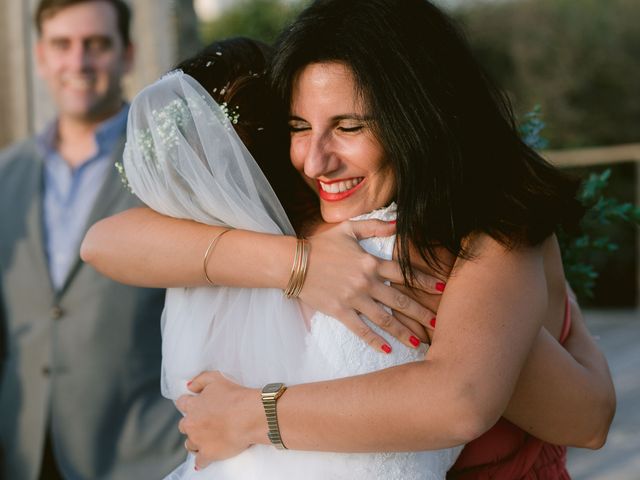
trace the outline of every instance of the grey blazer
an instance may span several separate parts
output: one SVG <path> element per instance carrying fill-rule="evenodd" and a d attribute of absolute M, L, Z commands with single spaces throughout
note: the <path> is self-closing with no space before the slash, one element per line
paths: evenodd
<path fill-rule="evenodd" d="M 172 403 L 160 396 L 160 373 L 161 355 L 160 316 L 163 304 L 163 291 L 130 287 L 108 280 L 78 258 L 61 291 L 52 291 L 43 245 L 42 194 L 43 162 L 35 141 L 31 139 L 0 153 L 0 341 L 0 458 L 4 457 L 0 478 L 27 480 L 37 478 L 42 459 L 45 436 L 50 425 L 54 452 L 62 473 L 69 479 L 160 479 L 185 458 L 181 437 L 177 429 L 179 415 Z M 89 223 L 137 204 L 135 197 L 124 189 L 117 173 L 113 167 L 94 206 Z M 121 155 L 123 140 L 113 160 Z"/>

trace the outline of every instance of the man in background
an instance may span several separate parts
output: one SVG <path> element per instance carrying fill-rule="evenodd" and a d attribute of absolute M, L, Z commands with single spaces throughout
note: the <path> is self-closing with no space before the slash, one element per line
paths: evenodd
<path fill-rule="evenodd" d="M 55 478 L 82 479 L 160 479 L 185 458 L 177 428 L 178 414 L 172 403 L 162 398 L 159 391 L 161 354 L 160 315 L 163 304 L 163 291 L 127 287 L 104 278 L 79 260 L 79 245 L 88 227 L 101 218 L 133 206 L 137 201 L 122 185 L 114 164 L 122 155 L 128 107 L 122 100 L 122 78 L 132 66 L 133 50 L 129 35 L 130 10 L 122 0 L 41 0 L 34 17 L 39 36 L 35 52 L 39 73 L 49 88 L 57 108 L 57 118 L 40 134 L 0 152 L 0 332 L 4 345 L 0 346 L 0 448 L 3 463 L 0 478 L 27 480 Z"/>

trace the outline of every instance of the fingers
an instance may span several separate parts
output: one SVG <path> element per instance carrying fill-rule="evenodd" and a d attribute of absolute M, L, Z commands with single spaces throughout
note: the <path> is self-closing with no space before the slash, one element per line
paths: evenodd
<path fill-rule="evenodd" d="M 379 352 L 387 353 L 387 354 L 391 352 L 391 347 L 385 339 L 377 334 L 353 311 L 349 311 L 343 315 L 339 319 L 345 326 L 357 336 L 367 343 L 370 347 Z"/>
<path fill-rule="evenodd" d="M 400 312 L 394 312 L 394 316 L 410 330 L 414 333 L 412 334 L 419 339 L 421 343 L 430 344 L 431 340 L 431 333 L 433 329 L 425 326 L 418 322 L 406 316 Z"/>
<path fill-rule="evenodd" d="M 196 471 L 202 470 L 205 468 L 214 461 L 214 459 L 207 456 L 204 452 L 200 451 L 198 451 L 195 458 L 195 467 L 194 467 Z"/>
<path fill-rule="evenodd" d="M 187 387 L 191 392 L 196 393 L 201 393 L 204 388 L 208 385 L 216 380 L 221 374 L 216 371 L 207 371 L 200 374 L 187 383 Z"/>
<path fill-rule="evenodd" d="M 407 309 L 401 312 L 422 324 L 427 326 L 428 322 L 438 310 L 442 295 L 427 293 L 421 290 L 412 289 L 403 285 L 396 284 L 392 284 L 389 288 L 402 294 L 410 298 L 412 302 L 408 303 Z M 396 311 L 400 308 L 391 306 Z"/>
<path fill-rule="evenodd" d="M 415 277 L 412 287 L 431 294 L 440 295 L 444 292 L 446 285 L 444 281 L 436 277 L 423 272 L 417 269 L 413 270 Z M 398 262 L 391 260 L 380 261 L 378 272 L 380 276 L 396 284 L 404 284 L 405 280 Z"/>
<path fill-rule="evenodd" d="M 396 313 L 401 313 L 405 316 L 428 328 L 428 322 L 434 316 L 433 311 L 438 307 L 440 296 L 435 297 L 420 291 L 420 295 L 408 288 L 396 285 L 390 286 L 381 283 L 374 286 L 372 290 L 372 294 L 377 301 L 392 309 Z"/>
<path fill-rule="evenodd" d="M 436 277 L 427 274 L 418 270 L 414 270 L 415 280 L 410 287 L 415 289 L 419 289 L 427 293 L 436 294 L 442 294 L 446 287 L 446 283 L 440 279 Z"/>
<path fill-rule="evenodd" d="M 372 322 L 410 348 L 415 348 L 419 346 L 419 340 L 410 329 L 401 322 L 391 313 L 386 310 L 378 303 L 372 300 L 364 300 L 363 305 L 357 309 Z M 408 301 L 412 301 L 408 297 L 403 296 Z"/>
<path fill-rule="evenodd" d="M 354 221 L 347 222 L 352 232 L 358 240 L 374 237 L 387 237 L 395 234 L 396 229 L 395 227 L 395 223 L 386 222 L 381 220 L 371 219 L 372 220 Z"/>
<path fill-rule="evenodd" d="M 192 397 L 188 395 L 184 395 L 180 397 L 179 397 L 175 404 L 177 408 L 181 413 L 186 414 L 189 407 L 189 404 Z"/>
<path fill-rule="evenodd" d="M 198 451 L 198 449 L 196 445 L 188 438 L 187 438 L 184 443 L 184 446 L 187 451 L 193 453 L 197 453 Z"/>

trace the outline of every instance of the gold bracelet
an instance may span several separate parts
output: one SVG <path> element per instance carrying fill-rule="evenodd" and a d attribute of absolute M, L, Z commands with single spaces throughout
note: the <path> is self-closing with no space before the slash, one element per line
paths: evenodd
<path fill-rule="evenodd" d="M 290 276 L 287 286 L 284 293 L 287 298 L 297 298 L 300 294 L 306 278 L 310 249 L 310 245 L 308 241 L 302 238 L 297 238 L 296 250 Z"/>
<path fill-rule="evenodd" d="M 209 278 L 207 271 L 207 267 L 210 256 L 217 243 L 222 236 L 232 230 L 230 228 L 224 230 L 213 238 L 210 242 L 205 252 L 204 256 L 203 265 L 203 269 L 204 277 L 209 284 L 215 286 L 214 282 Z"/>

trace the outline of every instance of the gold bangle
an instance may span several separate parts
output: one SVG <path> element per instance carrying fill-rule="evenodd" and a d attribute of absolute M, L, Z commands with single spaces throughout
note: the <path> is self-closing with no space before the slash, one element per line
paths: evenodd
<path fill-rule="evenodd" d="M 290 276 L 287 286 L 284 293 L 287 298 L 297 298 L 300 294 L 306 278 L 310 249 L 310 245 L 308 241 L 302 238 L 297 238 L 296 250 Z"/>
<path fill-rule="evenodd" d="M 203 269 L 204 277 L 210 285 L 215 286 L 214 282 L 209 278 L 207 271 L 207 267 L 210 256 L 213 250 L 221 237 L 233 229 L 228 228 L 224 230 L 213 238 L 210 242 L 205 252 L 204 256 L 203 265 Z"/>

